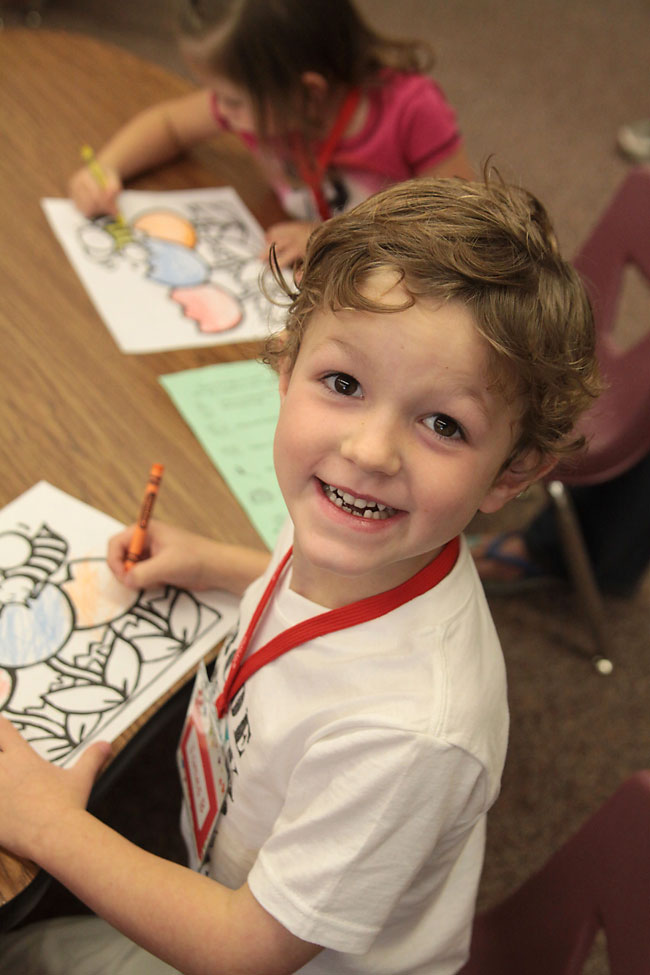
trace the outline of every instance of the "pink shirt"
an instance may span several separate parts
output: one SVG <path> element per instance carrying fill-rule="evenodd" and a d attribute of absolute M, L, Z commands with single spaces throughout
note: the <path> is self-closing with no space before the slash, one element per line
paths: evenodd
<path fill-rule="evenodd" d="M 384 84 L 366 89 L 365 93 L 369 99 L 367 116 L 361 130 L 351 137 L 341 141 L 333 153 L 323 189 L 333 213 L 345 211 L 386 186 L 418 175 L 457 151 L 462 142 L 454 113 L 437 84 L 425 76 L 384 71 Z M 299 219 L 315 219 L 317 214 L 311 192 L 303 187 L 296 189 L 298 182 L 295 165 L 285 146 L 274 143 L 271 148 L 281 161 L 285 175 L 269 174 L 274 186 L 287 212 Z M 259 152 L 258 143 L 253 133 L 239 133 L 249 148 Z M 215 99 L 212 104 L 216 119 L 221 128 L 228 129 L 228 121 L 219 115 Z"/>

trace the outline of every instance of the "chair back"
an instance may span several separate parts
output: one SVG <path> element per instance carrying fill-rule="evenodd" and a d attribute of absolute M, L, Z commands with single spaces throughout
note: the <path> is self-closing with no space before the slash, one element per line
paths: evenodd
<path fill-rule="evenodd" d="M 650 926 L 648 922 L 648 905 L 650 901 L 650 840 L 647 833 L 650 816 L 650 770 L 641 770 L 626 779 L 619 787 L 550 858 L 544 866 L 501 902 L 475 917 L 470 958 L 458 975 L 578 975 L 582 973 L 598 930 L 604 928 L 611 975 L 647 975 L 650 970 Z"/>
<path fill-rule="evenodd" d="M 632 346 L 623 350 L 615 339 L 614 332 L 626 266 L 634 263 L 650 285 L 650 166 L 640 166 L 631 170 L 608 207 L 572 262 L 583 280 L 593 306 L 597 336 L 597 356 L 606 389 L 578 423 L 578 430 L 587 436 L 588 448 L 557 466 L 551 476 L 568 484 L 593 484 L 605 482 L 629 470 L 650 451 L 650 329 Z M 645 319 L 650 326 L 650 312 Z"/>

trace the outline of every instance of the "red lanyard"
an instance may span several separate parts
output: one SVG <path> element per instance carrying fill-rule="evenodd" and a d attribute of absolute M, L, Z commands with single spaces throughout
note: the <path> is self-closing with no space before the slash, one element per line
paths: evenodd
<path fill-rule="evenodd" d="M 246 680 L 265 665 L 295 647 L 325 634 L 363 623 L 384 615 L 431 589 L 447 576 L 457 561 L 460 543 L 457 537 L 448 542 L 436 558 L 412 577 L 395 588 L 307 619 L 279 633 L 245 661 L 243 660 L 258 623 L 291 556 L 292 548 L 288 551 L 275 570 L 261 598 L 235 655 L 223 689 L 216 702 L 217 711 L 220 718 L 224 716 L 231 702 Z"/>
<path fill-rule="evenodd" d="M 294 135 L 293 146 L 301 177 L 312 190 L 321 218 L 326 221 L 332 214 L 322 189 L 322 179 L 333 154 L 342 136 L 358 105 L 361 94 L 360 90 L 356 88 L 350 90 L 342 104 L 338 114 L 328 135 L 317 154 L 314 165 L 308 157 L 302 136 L 298 134 Z"/>

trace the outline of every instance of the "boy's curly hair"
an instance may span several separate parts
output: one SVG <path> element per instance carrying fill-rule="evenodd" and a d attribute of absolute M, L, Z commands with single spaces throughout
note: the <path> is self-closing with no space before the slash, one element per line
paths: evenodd
<path fill-rule="evenodd" d="M 383 313 L 402 310 L 420 299 L 457 300 L 471 308 L 478 332 L 490 346 L 492 379 L 509 401 L 522 401 L 520 436 L 507 463 L 531 447 L 545 455 L 558 456 L 584 446 L 584 437 L 571 435 L 578 416 L 601 391 L 596 361 L 594 324 L 590 302 L 576 270 L 561 256 L 545 209 L 533 195 L 487 174 L 483 183 L 456 179 L 419 178 L 395 185 L 319 226 L 311 236 L 295 292 L 283 285 L 290 300 L 285 331 L 268 342 L 266 360 L 277 369 L 280 361 L 293 365 L 312 312 L 318 309 L 356 309 Z M 395 270 L 409 296 L 406 302 L 394 307 L 368 299 L 365 287 L 369 274 L 379 270 Z M 283 280 L 276 267 L 274 275 L 282 287 Z"/>

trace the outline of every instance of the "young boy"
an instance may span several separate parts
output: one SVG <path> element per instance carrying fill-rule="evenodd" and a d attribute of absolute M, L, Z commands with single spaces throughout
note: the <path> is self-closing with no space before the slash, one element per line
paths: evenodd
<path fill-rule="evenodd" d="M 275 440 L 275 468 L 291 517 L 272 555 L 218 544 L 160 523 L 151 524 L 148 557 L 125 574 L 122 565 L 131 531 L 112 540 L 108 560 L 118 578 L 136 588 L 165 582 L 243 592 L 239 631 L 218 659 L 208 695 L 230 779 L 225 804 L 211 834 L 194 845 L 192 816 L 183 817 L 198 871 L 168 863 L 134 847 L 85 812 L 84 804 L 106 749 L 89 749 L 73 770 L 61 771 L 38 758 L 7 721 L 0 728 L 0 843 L 40 863 L 115 928 L 183 973 L 349 973 L 445 975 L 458 971 L 466 958 L 483 853 L 485 814 L 497 795 L 505 754 L 508 722 L 503 658 L 478 578 L 461 533 L 476 511 L 494 511 L 551 468 L 558 454 L 572 448 L 572 424 L 597 390 L 591 310 L 577 276 L 559 255 L 545 213 L 532 196 L 500 184 L 422 179 L 395 186 L 320 227 L 313 235 L 284 333 L 269 354 L 279 373 L 281 408 Z M 38 956 L 38 972 L 77 971 L 71 941 L 92 922 L 77 920 L 56 969 L 46 926 L 30 936 L 22 931 L 8 937 L 0 955 L 18 966 L 23 948 Z M 103 936 L 116 952 L 133 951 L 132 969 L 121 959 L 107 971 L 170 971 L 104 926 Z"/>

